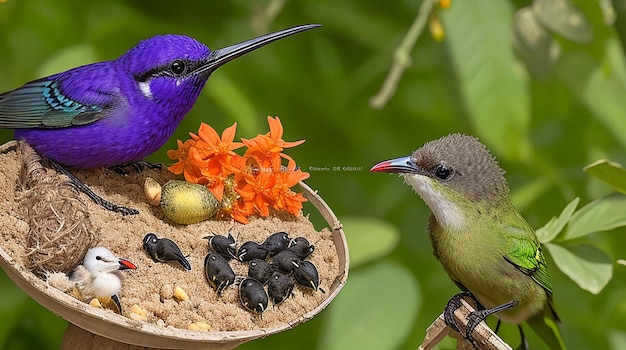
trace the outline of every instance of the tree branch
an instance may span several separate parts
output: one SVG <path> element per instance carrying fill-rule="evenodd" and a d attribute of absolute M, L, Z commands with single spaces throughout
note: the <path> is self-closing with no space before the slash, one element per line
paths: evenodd
<path fill-rule="evenodd" d="M 445 322 L 443 313 L 433 322 L 426 331 L 425 339 L 417 350 L 425 350 L 432 349 L 448 335 L 457 339 L 457 349 L 474 349 L 474 346 L 461 336 L 464 332 L 468 321 L 467 317 L 471 312 L 476 310 L 463 298 L 461 301 L 462 306 L 453 313 L 456 321 L 459 326 L 462 333 L 454 332 Z M 472 335 L 476 342 L 476 347 L 480 350 L 512 350 L 512 348 L 493 332 L 483 320 L 474 330 Z"/>
<path fill-rule="evenodd" d="M 393 63 L 383 84 L 377 95 L 370 98 L 370 106 L 375 109 L 382 109 L 395 93 L 398 84 L 405 70 L 411 66 L 412 62 L 410 55 L 417 41 L 421 35 L 432 11 L 435 5 L 440 0 L 424 0 L 421 5 L 415 18 L 409 30 L 403 39 L 401 43 L 396 49 L 393 56 Z"/>

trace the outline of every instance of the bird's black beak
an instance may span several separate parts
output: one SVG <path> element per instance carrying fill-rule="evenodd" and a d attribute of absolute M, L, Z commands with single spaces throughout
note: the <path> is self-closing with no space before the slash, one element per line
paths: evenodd
<path fill-rule="evenodd" d="M 405 157 L 398 158 L 381 162 L 373 166 L 370 170 L 370 172 L 376 172 L 399 173 L 420 173 L 421 169 L 413 161 L 409 155 Z"/>
<path fill-rule="evenodd" d="M 205 63 L 196 69 L 195 73 L 198 74 L 203 73 L 208 75 L 224 64 L 270 43 L 289 36 L 322 26 L 318 24 L 309 24 L 294 27 L 261 36 L 217 50 L 213 50 Z"/>
<path fill-rule="evenodd" d="M 118 261 L 120 266 L 119 266 L 118 270 L 135 269 L 137 268 L 136 265 L 129 261 L 125 259 L 119 259 L 119 261 Z"/>

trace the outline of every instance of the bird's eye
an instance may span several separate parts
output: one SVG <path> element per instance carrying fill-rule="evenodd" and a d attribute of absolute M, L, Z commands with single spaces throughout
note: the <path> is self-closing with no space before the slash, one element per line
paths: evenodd
<path fill-rule="evenodd" d="M 452 177 L 453 173 L 453 169 L 444 164 L 438 164 L 434 170 L 433 175 L 438 179 L 444 181 L 448 180 Z"/>
<path fill-rule="evenodd" d="M 174 75 L 179 76 L 185 73 L 186 69 L 186 65 L 184 61 L 180 60 L 174 60 L 170 65 L 170 70 Z"/>
<path fill-rule="evenodd" d="M 96 256 L 96 260 L 102 260 L 102 257 L 100 256 Z"/>

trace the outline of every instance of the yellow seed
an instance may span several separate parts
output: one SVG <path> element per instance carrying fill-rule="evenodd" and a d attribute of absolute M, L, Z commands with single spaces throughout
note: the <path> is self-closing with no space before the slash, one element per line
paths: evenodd
<path fill-rule="evenodd" d="M 147 310 L 141 307 L 137 304 L 133 304 L 130 310 L 131 312 L 144 317 L 147 317 Z"/>
<path fill-rule="evenodd" d="M 136 313 L 131 312 L 129 315 L 129 318 L 135 321 L 143 321 L 143 322 L 147 321 L 147 317 L 142 315 L 140 315 Z"/>
<path fill-rule="evenodd" d="M 180 224 L 190 224 L 200 222 L 215 216 L 221 207 L 221 204 L 206 186 L 186 182 L 177 180 L 170 180 L 162 187 L 162 191 L 160 204 L 164 214 L 171 220 Z"/>
<path fill-rule="evenodd" d="M 103 307 L 101 303 L 98 298 L 93 298 L 89 303 L 89 305 L 96 308 L 103 309 Z"/>
<path fill-rule="evenodd" d="M 189 330 L 196 331 L 208 331 L 212 328 L 211 327 L 208 323 L 202 322 L 192 322 L 188 327 Z"/>
<path fill-rule="evenodd" d="M 187 294 L 181 287 L 177 286 L 174 289 L 173 293 L 173 297 L 178 300 L 181 301 L 185 301 L 189 300 L 189 298 Z"/>
<path fill-rule="evenodd" d="M 147 311 L 143 308 L 136 304 L 133 304 L 130 310 L 130 314 L 129 316 L 132 320 L 139 321 L 147 321 Z"/>
<path fill-rule="evenodd" d="M 148 203 L 154 206 L 158 206 L 160 203 L 162 190 L 161 186 L 157 181 L 150 177 L 147 177 L 144 183 L 144 192 Z"/>

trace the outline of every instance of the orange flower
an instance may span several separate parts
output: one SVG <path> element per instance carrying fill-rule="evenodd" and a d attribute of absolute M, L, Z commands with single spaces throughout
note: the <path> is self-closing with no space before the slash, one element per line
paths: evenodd
<path fill-rule="evenodd" d="M 177 140 L 178 150 L 167 150 L 167 156 L 173 160 L 178 160 L 178 162 L 168 167 L 168 170 L 177 175 L 182 173 L 184 176 L 186 181 L 193 183 L 197 183 L 197 179 L 201 176 L 199 169 L 190 162 L 189 155 L 190 151 L 194 149 L 196 141 L 192 139 L 184 142 Z"/>
<path fill-rule="evenodd" d="M 218 200 L 222 201 L 224 189 L 224 182 L 228 176 L 240 171 L 245 165 L 245 158 L 235 153 L 234 150 L 242 147 L 243 143 L 237 142 L 233 142 L 236 130 L 237 122 L 223 131 L 221 138 L 218 134 L 212 127 L 202 122 L 197 135 L 190 134 L 193 139 L 197 140 L 194 150 L 189 153 L 190 162 L 199 169 L 201 175 L 205 180 L 200 179 L 201 182 L 195 183 L 205 183 Z"/>
<path fill-rule="evenodd" d="M 226 128 L 222 134 L 221 139 L 218 134 L 212 127 L 205 123 L 201 123 L 197 137 L 198 139 L 195 147 L 198 148 L 200 157 L 205 160 L 209 158 L 216 157 L 220 159 L 219 163 L 226 169 L 230 170 L 232 173 L 238 171 L 238 169 L 230 164 L 234 161 L 239 161 L 238 159 L 242 157 L 233 151 L 244 146 L 244 144 L 240 142 L 233 142 L 237 125 L 235 122 L 231 127 Z"/>
<path fill-rule="evenodd" d="M 302 203 L 308 200 L 300 193 L 296 193 L 290 188 L 296 185 L 300 181 L 304 180 L 310 177 L 310 174 L 295 168 L 295 162 L 289 162 L 286 171 L 281 171 L 276 174 L 276 183 L 273 187 L 273 196 L 274 200 L 273 207 L 277 210 L 286 210 L 296 216 L 302 207 Z"/>
<path fill-rule="evenodd" d="M 230 216 L 235 220 L 241 223 L 245 224 L 249 222 L 248 217 L 254 213 L 254 206 L 250 202 L 239 199 L 235 204 L 230 213 Z"/>
<path fill-rule="evenodd" d="M 190 133 L 191 139 L 184 142 L 178 141 L 178 149 L 168 151 L 168 156 L 178 162 L 167 168 L 175 174 L 184 174 L 186 181 L 206 185 L 223 205 L 219 217 L 230 217 L 242 223 L 248 223 L 248 217 L 256 212 L 262 216 L 269 216 L 270 208 L 289 212 L 297 216 L 307 198 L 302 195 L 289 189 L 310 175 L 297 168 L 294 160 L 282 152 L 286 148 L 294 147 L 301 144 L 304 140 L 289 142 L 283 140 L 283 128 L 279 118 L 267 117 L 270 130 L 267 134 L 260 134 L 251 139 L 242 139 L 243 143 L 234 142 L 237 123 L 224 130 L 221 136 L 209 125 L 202 122 L 197 135 Z M 233 151 L 245 145 L 247 149 L 243 157 Z M 288 164 L 286 168 L 281 166 L 282 159 L 286 159 Z"/>
<path fill-rule="evenodd" d="M 282 152 L 285 148 L 295 147 L 301 144 L 306 140 L 302 140 L 291 142 L 287 142 L 282 139 L 283 133 L 283 128 L 279 118 L 273 118 L 269 116 L 267 118 L 271 131 L 265 134 L 260 134 L 251 139 L 246 139 L 242 138 L 242 142 L 247 146 L 248 150 L 245 152 L 244 157 L 250 157 L 256 161 L 261 171 L 277 171 L 280 169 L 281 157 L 293 162 L 293 159 Z"/>
<path fill-rule="evenodd" d="M 237 191 L 244 200 L 253 204 L 255 210 L 262 216 L 266 217 L 269 216 L 269 208 L 273 200 L 272 192 L 275 184 L 275 175 L 271 172 L 260 171 L 256 176 L 249 174 L 244 174 L 244 178 L 245 184 L 240 188 L 236 188 Z"/>

